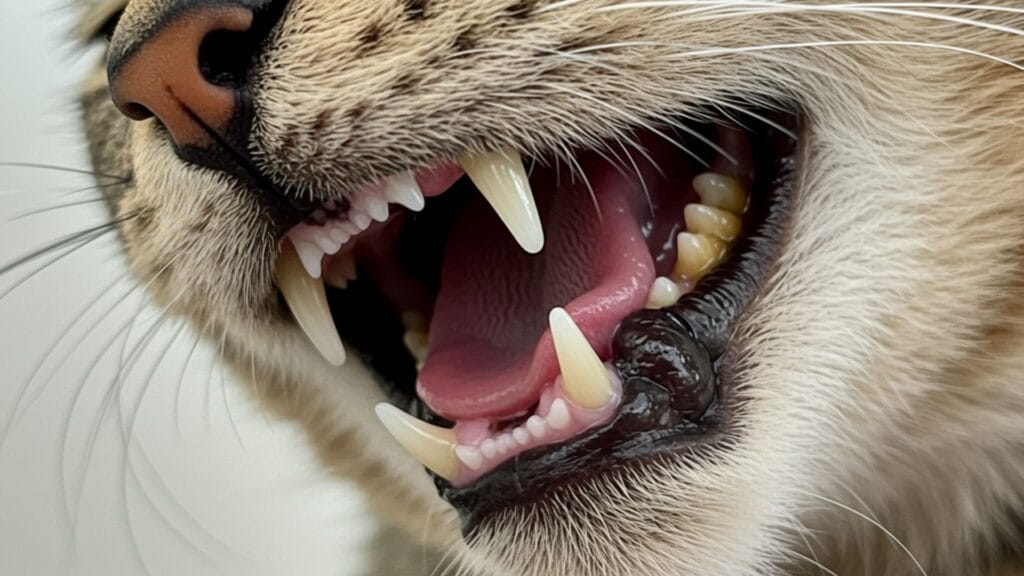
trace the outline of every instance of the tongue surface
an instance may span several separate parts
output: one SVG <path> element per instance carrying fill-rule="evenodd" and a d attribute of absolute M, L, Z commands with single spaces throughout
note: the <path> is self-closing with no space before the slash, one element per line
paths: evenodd
<path fill-rule="evenodd" d="M 594 194 L 581 182 L 557 184 L 554 174 L 547 173 L 532 179 L 546 235 L 546 248 L 534 257 L 524 252 L 482 198 L 475 198 L 456 221 L 449 237 L 429 337 L 429 354 L 419 374 L 418 393 L 432 410 L 452 420 L 480 418 L 499 419 L 520 415 L 535 405 L 541 389 L 558 377 L 559 369 L 546 319 L 552 307 L 566 308 L 601 357 L 608 360 L 613 331 L 623 318 L 644 305 L 656 270 L 643 232 L 650 219 L 643 185 L 605 164 L 586 172 Z"/>

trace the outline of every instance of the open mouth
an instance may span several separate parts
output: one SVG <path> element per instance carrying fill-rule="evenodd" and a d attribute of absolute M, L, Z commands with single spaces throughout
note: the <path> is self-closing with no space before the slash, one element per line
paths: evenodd
<path fill-rule="evenodd" d="M 523 158 L 514 150 L 471 153 L 457 161 L 415 169 L 321 205 L 285 235 L 277 268 L 277 284 L 294 317 L 328 362 L 343 364 L 347 346 L 377 371 L 392 403 L 378 406 L 378 416 L 397 441 L 434 474 L 441 494 L 462 513 L 467 531 L 490 512 L 542 497 L 546 491 L 642 460 L 712 442 L 728 434 L 738 400 L 729 379 L 728 342 L 734 326 L 768 274 L 784 230 L 800 123 L 796 114 L 765 110 L 742 123 L 721 117 L 635 132 L 628 140 L 550 158 Z"/>

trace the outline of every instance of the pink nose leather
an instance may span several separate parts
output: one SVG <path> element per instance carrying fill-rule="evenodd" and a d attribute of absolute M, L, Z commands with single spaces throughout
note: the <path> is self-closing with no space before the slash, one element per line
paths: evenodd
<path fill-rule="evenodd" d="M 252 26 L 254 16 L 251 9 L 238 6 L 212 6 L 193 9 L 178 15 L 157 33 L 140 45 L 125 60 L 111 77 L 110 86 L 113 101 L 124 114 L 138 121 L 155 115 L 167 129 L 177 147 L 205 147 L 214 143 L 210 131 L 221 133 L 226 129 L 239 106 L 239 93 L 231 88 L 214 84 L 204 76 L 200 66 L 200 48 L 205 38 L 212 32 L 223 31 L 244 32 Z"/>

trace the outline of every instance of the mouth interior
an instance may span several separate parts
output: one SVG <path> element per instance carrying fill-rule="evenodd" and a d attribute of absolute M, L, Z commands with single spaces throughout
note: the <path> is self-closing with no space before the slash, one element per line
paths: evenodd
<path fill-rule="evenodd" d="M 671 305 L 723 261 L 743 225 L 748 199 L 737 205 L 734 191 L 752 191 L 757 176 L 750 132 L 736 124 L 717 122 L 674 130 L 651 130 L 601 150 L 580 151 L 571 159 L 533 159 L 525 162 L 545 238 L 542 252 L 527 254 L 491 205 L 456 164 L 441 164 L 414 172 L 427 206 L 418 213 L 393 204 L 386 216 L 357 233 L 332 252 L 330 246 L 321 264 L 334 324 L 344 339 L 379 372 L 396 404 L 427 421 L 453 430 L 446 440 L 458 457 L 455 466 L 439 473 L 457 485 L 467 485 L 518 454 L 566 440 L 609 421 L 618 406 L 622 388 L 611 365 L 613 335 L 624 318 L 641 309 Z M 599 407 L 579 401 L 563 378 L 565 358 L 559 356 L 549 324 L 551 310 L 563 308 L 608 371 L 609 399 Z M 351 208 L 348 201 L 330 202 L 299 227 L 316 227 Z M 293 229 L 291 239 L 307 238 Z"/>

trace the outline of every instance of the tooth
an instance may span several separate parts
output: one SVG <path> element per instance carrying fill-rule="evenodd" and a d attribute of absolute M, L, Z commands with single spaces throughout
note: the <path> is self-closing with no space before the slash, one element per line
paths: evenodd
<path fill-rule="evenodd" d="M 526 446 L 530 442 L 531 438 L 530 433 L 524 428 L 522 426 L 515 428 L 512 432 L 513 437 L 518 444 Z"/>
<path fill-rule="evenodd" d="M 344 245 L 349 239 L 350 235 L 341 228 L 337 223 L 334 223 L 328 227 L 328 233 L 332 239 L 340 245 Z"/>
<path fill-rule="evenodd" d="M 421 211 L 425 206 L 425 200 L 420 187 L 416 181 L 412 173 L 407 171 L 407 172 L 397 175 L 388 180 L 383 189 L 383 193 L 385 197 L 389 202 L 398 204 L 415 212 Z"/>
<path fill-rule="evenodd" d="M 303 267 L 310 277 L 315 278 L 320 278 L 322 273 L 322 263 L 324 252 L 316 243 L 292 239 L 292 244 Z"/>
<path fill-rule="evenodd" d="M 537 415 L 531 415 L 526 422 L 526 427 L 530 434 L 536 439 L 540 440 L 545 436 L 547 429 L 546 424 L 543 418 Z"/>
<path fill-rule="evenodd" d="M 333 255 L 340 249 L 341 243 L 335 241 L 326 229 L 320 231 L 317 237 L 317 244 L 322 251 L 327 255 Z"/>
<path fill-rule="evenodd" d="M 692 233 L 702 233 L 716 236 L 728 242 L 734 240 L 741 230 L 741 221 L 735 214 L 716 208 L 697 203 L 693 203 L 686 206 L 684 210 L 685 221 L 687 230 Z"/>
<path fill-rule="evenodd" d="M 496 456 L 498 452 L 496 442 L 492 439 L 488 438 L 482 442 L 480 446 L 480 450 L 483 456 L 487 459 L 492 459 Z"/>
<path fill-rule="evenodd" d="M 365 208 L 367 213 L 374 220 L 380 222 L 387 220 L 389 213 L 387 201 L 374 195 L 368 195 Z"/>
<path fill-rule="evenodd" d="M 323 280 L 311 277 L 307 272 L 291 242 L 284 242 L 276 267 L 276 281 L 293 315 L 309 339 L 329 363 L 338 366 L 344 364 L 346 357 L 344 346 L 338 334 L 327 303 Z"/>
<path fill-rule="evenodd" d="M 428 324 L 425 316 L 421 312 L 414 310 L 406 310 L 401 315 L 401 320 L 404 327 L 408 330 L 415 330 L 425 332 L 428 328 Z"/>
<path fill-rule="evenodd" d="M 710 172 L 705 172 L 693 178 L 693 188 L 701 199 L 702 204 L 725 210 L 734 214 L 743 214 L 746 210 L 749 199 L 748 195 L 739 181 L 732 177 Z"/>
<path fill-rule="evenodd" d="M 341 289 L 347 288 L 350 281 L 354 281 L 357 277 L 355 257 L 351 252 L 341 255 L 330 260 L 324 272 L 324 279 L 327 285 Z"/>
<path fill-rule="evenodd" d="M 469 468 L 474 471 L 478 470 L 482 467 L 484 460 L 483 456 L 478 449 L 470 446 L 460 445 L 455 448 L 455 453 L 459 460 Z"/>
<path fill-rule="evenodd" d="M 381 403 L 376 406 L 376 414 L 381 422 L 398 443 L 418 461 L 438 475 L 453 482 L 459 472 L 459 462 L 455 452 L 456 442 L 454 430 L 434 426 L 420 420 L 389 404 Z"/>
<path fill-rule="evenodd" d="M 675 304 L 682 295 L 682 291 L 679 285 L 674 281 L 666 277 L 658 277 L 654 282 L 650 291 L 646 307 L 649 309 L 660 309 Z"/>
<path fill-rule="evenodd" d="M 418 330 L 407 330 L 403 336 L 403 341 L 407 349 L 412 355 L 418 366 L 423 364 L 426 359 L 428 351 L 428 337 L 426 333 Z"/>
<path fill-rule="evenodd" d="M 535 254 L 541 251 L 544 245 L 544 233 L 533 195 L 521 157 L 517 151 L 505 150 L 467 156 L 462 159 L 461 165 L 480 192 L 490 204 L 516 240 L 525 251 L 531 254 Z"/>
<path fill-rule="evenodd" d="M 360 233 L 361 229 L 353 222 L 349 221 L 345 221 L 340 223 L 339 222 L 339 227 L 351 237 L 356 235 Z"/>
<path fill-rule="evenodd" d="M 714 236 L 681 232 L 677 238 L 677 259 L 673 274 L 678 277 L 683 278 L 694 284 L 709 273 L 723 261 L 725 257 L 727 246 L 722 240 Z"/>
<path fill-rule="evenodd" d="M 359 231 L 363 231 L 368 228 L 372 220 L 370 216 L 365 213 L 354 210 L 349 213 L 349 219 L 358 227 Z"/>
<path fill-rule="evenodd" d="M 554 430 L 562 430 L 568 427 L 570 423 L 570 414 L 567 405 L 563 399 L 559 398 L 552 403 L 547 416 L 547 422 Z"/>
<path fill-rule="evenodd" d="M 565 393 L 575 404 L 591 410 L 603 407 L 610 402 L 614 394 L 612 383 L 605 366 L 568 313 L 563 308 L 553 308 L 549 316 L 550 329 L 561 371 Z"/>

